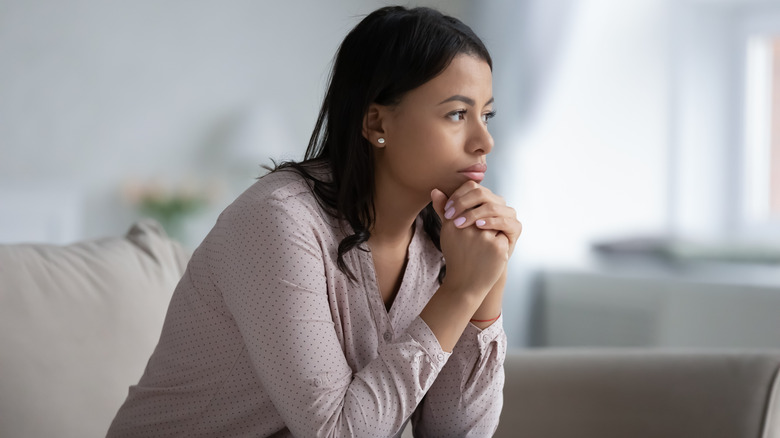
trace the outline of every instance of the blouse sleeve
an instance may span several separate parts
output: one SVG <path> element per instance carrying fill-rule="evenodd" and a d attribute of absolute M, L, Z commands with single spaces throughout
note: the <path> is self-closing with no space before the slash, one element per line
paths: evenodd
<path fill-rule="evenodd" d="M 274 406 L 293 435 L 309 437 L 336 436 L 386 437 L 398 433 L 435 380 L 450 355 L 442 350 L 432 332 L 418 316 L 407 332 L 379 348 L 378 357 L 356 373 L 348 364 L 337 336 L 329 305 L 323 248 L 319 245 L 311 206 L 294 198 L 281 199 L 267 198 L 227 211 L 222 217 L 224 233 L 223 262 L 215 276 L 228 308 L 236 322 L 256 371 Z"/>
<path fill-rule="evenodd" d="M 503 365 L 506 354 L 507 342 L 502 323 L 502 316 L 497 321 L 482 331 L 472 324 L 468 325 L 455 347 L 451 356 L 415 413 L 412 419 L 415 437 L 491 437 L 497 428 L 503 403 L 504 370 Z"/>

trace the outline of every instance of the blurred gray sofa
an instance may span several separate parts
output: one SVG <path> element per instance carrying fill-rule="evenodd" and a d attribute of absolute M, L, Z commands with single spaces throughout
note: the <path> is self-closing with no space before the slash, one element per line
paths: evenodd
<path fill-rule="evenodd" d="M 510 352 L 505 363 L 506 379 L 504 394 L 505 403 L 496 437 L 562 438 L 567 437 L 624 438 L 780 438 L 780 383 L 777 378 L 780 361 L 780 351 L 616 349 L 548 349 Z"/>
<path fill-rule="evenodd" d="M 183 272 L 189 254 L 165 234 L 157 223 L 147 221 L 134 225 L 126 235 L 59 246 L 39 244 L 0 245 L 0 438 L 103 437 L 129 386 L 137 382 L 158 338 L 171 293 Z M 780 362 L 779 352 L 616 350 L 527 350 L 510 352 L 506 364 L 505 402 L 497 437 L 690 438 L 780 438 L 777 373 Z"/>

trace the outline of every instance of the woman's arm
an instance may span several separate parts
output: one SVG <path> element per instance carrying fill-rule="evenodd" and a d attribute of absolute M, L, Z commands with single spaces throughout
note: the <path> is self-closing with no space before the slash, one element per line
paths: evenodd
<path fill-rule="evenodd" d="M 503 400 L 502 393 L 504 379 L 503 364 L 506 352 L 506 336 L 502 328 L 501 305 L 507 273 L 507 264 L 503 262 L 501 274 L 471 317 L 471 322 L 462 333 L 452 355 L 415 413 L 414 420 L 416 436 L 491 436 L 497 426 Z M 500 233 L 508 239 L 507 260 L 512 252 L 522 227 L 516 219 L 514 210 L 506 206 L 503 200 L 475 183 L 466 183 L 453 193 L 445 205 L 443 218 L 444 225 L 453 224 L 459 231 L 482 230 L 487 233 Z M 463 237 L 459 232 L 448 236 L 453 239 Z M 448 276 L 451 267 L 448 260 Z"/>
<path fill-rule="evenodd" d="M 344 309 L 332 308 L 328 298 L 328 281 L 323 252 L 310 220 L 312 206 L 293 198 L 256 201 L 233 207 L 220 219 L 223 235 L 221 257 L 214 268 L 218 286 L 238 327 L 255 370 L 274 407 L 294 436 L 310 437 L 329 436 L 390 436 L 400 430 L 438 375 L 449 355 L 442 350 L 436 337 L 421 319 L 417 318 L 406 331 L 391 342 L 380 343 L 378 357 L 356 372 L 349 365 L 334 325 L 344 323 L 336 316 Z M 361 336 L 367 328 L 350 328 L 351 336 Z"/>
<path fill-rule="evenodd" d="M 486 297 L 494 288 L 505 270 L 510 252 L 510 240 L 502 231 L 484 230 L 471 226 L 460 228 L 458 222 L 452 220 L 446 195 L 438 190 L 434 190 L 431 195 L 434 208 L 442 221 L 440 237 L 441 249 L 447 265 L 447 273 L 440 288 L 429 301 L 420 315 L 436 336 L 442 348 L 446 351 L 452 351 L 469 322 L 482 307 Z"/>
<path fill-rule="evenodd" d="M 485 330 L 479 330 L 475 325 L 469 325 L 464 332 L 453 353 L 412 417 L 416 437 L 463 436 L 486 437 L 492 436 L 497 427 L 503 403 L 504 363 L 507 341 L 502 325 L 502 317 Z"/>
<path fill-rule="evenodd" d="M 446 205 L 447 209 L 444 219 L 449 220 L 458 228 L 463 229 L 474 228 L 501 233 L 510 241 L 507 250 L 507 261 L 511 256 L 522 231 L 522 224 L 516 219 L 516 211 L 507 205 L 504 199 L 494 194 L 488 189 L 471 180 L 458 188 L 449 198 Z M 507 273 L 505 263 L 502 275 L 492 288 L 472 318 L 472 323 L 478 327 L 483 329 L 489 326 L 501 313 L 501 306 Z"/>
<path fill-rule="evenodd" d="M 468 436 L 485 437 L 492 436 L 497 427 L 503 403 L 504 370 L 503 365 L 507 348 L 507 341 L 503 326 L 503 318 L 499 316 L 497 320 L 484 323 L 473 322 L 466 327 L 447 362 L 415 412 L 413 419 L 415 436 L 420 437 L 445 436 Z M 494 306 L 500 309 L 500 298 L 503 294 L 506 272 L 506 268 L 500 279 L 492 288 L 481 307 Z M 492 298 L 497 298 L 499 303 L 485 303 Z"/>

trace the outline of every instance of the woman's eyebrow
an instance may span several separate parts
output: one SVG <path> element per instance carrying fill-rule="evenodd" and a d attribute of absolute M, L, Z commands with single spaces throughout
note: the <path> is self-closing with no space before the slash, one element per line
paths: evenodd
<path fill-rule="evenodd" d="M 439 105 L 449 102 L 454 101 L 460 101 L 465 103 L 470 106 L 475 106 L 475 101 L 468 97 L 461 95 L 454 95 L 450 97 L 439 103 Z M 494 98 L 492 96 L 491 99 L 484 105 L 488 105 L 494 102 Z"/>
<path fill-rule="evenodd" d="M 439 103 L 439 105 L 449 102 L 454 101 L 460 101 L 465 103 L 470 106 L 474 106 L 476 102 L 472 99 L 468 97 L 461 95 L 454 95 L 450 97 Z"/>

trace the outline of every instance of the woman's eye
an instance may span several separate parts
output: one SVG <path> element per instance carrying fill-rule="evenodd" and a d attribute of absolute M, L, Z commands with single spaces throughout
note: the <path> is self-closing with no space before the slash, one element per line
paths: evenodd
<path fill-rule="evenodd" d="M 451 119 L 453 121 L 458 121 L 463 120 L 465 119 L 466 111 L 464 110 L 458 110 L 460 111 L 455 111 L 447 115 L 447 117 Z"/>
<path fill-rule="evenodd" d="M 491 111 L 491 112 L 483 114 L 482 117 L 482 121 L 486 124 L 488 124 L 489 120 L 495 117 L 496 113 L 495 111 Z"/>

